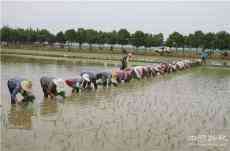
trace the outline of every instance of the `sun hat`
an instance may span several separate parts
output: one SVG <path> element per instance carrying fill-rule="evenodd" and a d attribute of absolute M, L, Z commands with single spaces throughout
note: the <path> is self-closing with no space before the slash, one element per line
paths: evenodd
<path fill-rule="evenodd" d="M 64 87 L 65 85 L 64 80 L 63 80 L 59 78 L 57 79 L 53 79 L 54 84 L 55 82 L 57 93 L 64 92 Z"/>
<path fill-rule="evenodd" d="M 75 86 L 76 88 L 80 88 L 80 82 L 76 82 Z"/>
<path fill-rule="evenodd" d="M 118 75 L 118 73 L 120 69 L 115 69 L 117 68 L 113 69 L 112 68 L 112 72 L 111 75 L 112 73 L 112 78 L 116 78 Z"/>
<path fill-rule="evenodd" d="M 83 73 L 82 78 L 88 82 L 90 82 L 89 75 L 88 74 L 84 74 Z"/>
<path fill-rule="evenodd" d="M 116 79 L 114 78 L 112 78 L 111 81 L 112 83 L 117 84 L 118 83 Z"/>
<path fill-rule="evenodd" d="M 21 86 L 23 90 L 27 92 L 31 92 L 32 90 L 32 81 L 28 80 L 24 80 L 22 81 L 21 82 Z"/>
<path fill-rule="evenodd" d="M 134 71 L 137 77 L 137 78 L 141 78 L 141 73 L 140 72 L 141 66 L 136 66 L 135 68 L 134 66 Z"/>
<path fill-rule="evenodd" d="M 129 54 L 128 52 L 128 56 L 131 57 L 134 55 L 130 52 Z"/>

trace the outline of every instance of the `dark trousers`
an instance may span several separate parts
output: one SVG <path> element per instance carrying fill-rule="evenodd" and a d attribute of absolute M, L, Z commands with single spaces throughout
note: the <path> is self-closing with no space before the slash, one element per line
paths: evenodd
<path fill-rule="evenodd" d="M 13 92 L 16 86 L 13 82 L 9 80 L 7 83 L 10 94 L 12 95 Z M 11 104 L 15 104 L 16 102 L 15 97 L 14 99 L 11 95 Z"/>

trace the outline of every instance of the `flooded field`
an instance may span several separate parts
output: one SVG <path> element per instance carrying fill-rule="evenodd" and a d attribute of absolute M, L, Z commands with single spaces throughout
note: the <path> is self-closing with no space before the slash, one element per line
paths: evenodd
<path fill-rule="evenodd" d="M 148 80 L 136 81 L 107 89 L 100 88 L 97 92 L 84 92 L 79 95 L 67 98 L 64 102 L 59 102 L 51 100 L 44 100 L 39 81 L 40 77 L 45 75 L 61 77 L 65 78 L 78 76 L 81 70 L 106 70 L 110 69 L 102 66 L 87 66 L 65 65 L 25 63 L 6 63 L 1 64 L 2 71 L 1 80 L 1 97 L 3 106 L 1 118 L 2 132 L 1 142 L 3 151 L 112 151 L 219 151 L 230 151 L 230 68 L 199 67 Z M 9 94 L 6 84 L 8 78 L 17 77 L 27 77 L 33 79 L 33 89 L 36 96 L 36 100 L 33 104 L 29 104 L 24 106 L 11 106 Z"/>

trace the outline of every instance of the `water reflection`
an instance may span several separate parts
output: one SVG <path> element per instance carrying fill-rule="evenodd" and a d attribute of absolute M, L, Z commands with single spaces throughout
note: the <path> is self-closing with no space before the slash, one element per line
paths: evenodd
<path fill-rule="evenodd" d="M 8 128 L 11 129 L 25 129 L 30 130 L 32 127 L 32 120 L 31 118 L 34 114 L 34 110 L 32 104 L 33 103 L 27 103 L 23 104 L 17 105 L 12 105 L 12 106 L 8 114 Z"/>
<path fill-rule="evenodd" d="M 53 113 L 57 113 L 58 111 L 58 104 L 56 100 L 48 99 L 44 99 L 42 103 L 40 105 L 40 115 L 47 115 Z"/>

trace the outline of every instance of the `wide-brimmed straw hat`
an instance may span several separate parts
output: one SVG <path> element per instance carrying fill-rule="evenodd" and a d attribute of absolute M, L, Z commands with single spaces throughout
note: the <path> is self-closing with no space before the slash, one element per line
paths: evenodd
<path fill-rule="evenodd" d="M 88 82 L 90 82 L 89 75 L 88 74 L 84 74 L 83 73 L 82 78 Z"/>
<path fill-rule="evenodd" d="M 117 80 L 114 78 L 112 78 L 111 81 L 112 83 L 117 84 L 118 84 Z"/>
<path fill-rule="evenodd" d="M 60 93 L 60 92 L 64 92 L 64 90 L 65 84 L 63 79 L 57 78 L 59 79 L 53 79 L 54 84 L 55 82 L 57 92 Z"/>
<path fill-rule="evenodd" d="M 32 81 L 28 80 L 24 80 L 22 81 L 21 82 L 21 86 L 23 90 L 27 92 L 31 92 L 32 90 Z"/>
<path fill-rule="evenodd" d="M 128 52 L 128 56 L 131 57 L 134 55 L 130 52 L 129 54 Z"/>

